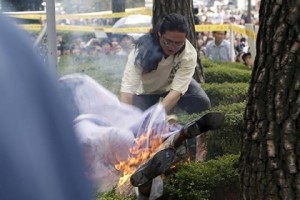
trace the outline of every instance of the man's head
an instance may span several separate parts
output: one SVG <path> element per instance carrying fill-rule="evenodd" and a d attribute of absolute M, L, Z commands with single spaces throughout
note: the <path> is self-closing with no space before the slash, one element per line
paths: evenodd
<path fill-rule="evenodd" d="M 158 31 L 159 41 L 160 45 L 162 48 L 165 55 L 171 55 L 175 54 L 180 50 L 182 49 L 185 44 L 185 40 L 188 34 L 189 30 L 188 22 L 187 21 L 185 17 L 179 14 L 173 13 L 164 17 L 161 22 Z"/>
<path fill-rule="evenodd" d="M 215 41 L 216 45 L 217 45 L 221 44 L 224 39 L 225 39 L 226 35 L 227 32 L 225 31 L 214 31 L 213 34 L 214 39 L 215 37 Z"/>
<path fill-rule="evenodd" d="M 251 67 L 252 67 L 253 64 L 252 57 L 250 52 L 244 54 L 243 53 L 242 58 L 246 66 Z"/>

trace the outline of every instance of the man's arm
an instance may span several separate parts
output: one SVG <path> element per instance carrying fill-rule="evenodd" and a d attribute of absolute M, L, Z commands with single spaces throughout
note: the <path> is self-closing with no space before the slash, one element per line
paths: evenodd
<path fill-rule="evenodd" d="M 124 103 L 132 105 L 133 103 L 133 94 L 124 92 L 121 92 L 120 97 L 120 101 Z"/>
<path fill-rule="evenodd" d="M 128 59 L 124 72 L 122 79 L 121 86 L 120 97 L 120 101 L 124 103 L 131 104 L 132 106 L 133 100 L 133 95 L 136 91 L 140 84 L 141 80 L 141 71 L 137 68 L 136 68 L 134 64 L 135 56 L 135 50 L 132 50 L 129 55 L 128 58 Z"/>
<path fill-rule="evenodd" d="M 168 113 L 177 103 L 179 100 L 181 96 L 181 93 L 177 91 L 173 90 L 171 90 L 166 96 L 163 100 L 162 103 L 164 107 L 166 112 Z"/>

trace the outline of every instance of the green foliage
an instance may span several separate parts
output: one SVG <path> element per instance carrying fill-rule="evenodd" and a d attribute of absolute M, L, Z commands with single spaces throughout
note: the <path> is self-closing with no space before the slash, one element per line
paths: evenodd
<path fill-rule="evenodd" d="M 100 194 L 97 195 L 96 200 L 134 200 L 136 199 L 135 195 L 127 196 L 122 195 L 116 192 L 116 188 L 113 188 L 111 191 Z"/>
<path fill-rule="evenodd" d="M 215 157 L 224 155 L 225 154 L 236 154 L 240 152 L 241 146 L 241 142 L 243 130 L 243 116 L 245 108 L 245 102 L 240 102 L 238 103 L 234 103 L 226 105 L 221 105 L 213 107 L 209 110 L 205 112 L 201 113 L 196 113 L 191 115 L 184 113 L 179 113 L 178 115 L 179 119 L 179 123 L 184 125 L 189 122 L 198 118 L 208 112 L 221 112 L 225 114 L 225 124 L 219 129 L 212 131 L 208 131 L 207 151 L 206 160 L 214 159 Z"/>
<path fill-rule="evenodd" d="M 245 102 L 239 102 L 241 103 L 236 103 L 228 105 L 222 105 L 212 108 L 211 111 L 221 112 L 225 114 L 225 122 L 224 126 L 217 130 L 211 131 L 208 133 L 209 135 L 207 143 L 207 152 L 206 159 L 208 160 L 226 154 L 236 154 L 240 152 L 241 146 L 241 142 L 243 130 L 243 116 L 245 108 Z"/>
<path fill-rule="evenodd" d="M 201 60 L 204 67 L 205 81 L 207 83 L 221 83 L 228 82 L 233 83 L 242 82 L 247 83 L 250 81 L 251 75 L 251 70 L 244 65 L 240 63 L 232 62 L 214 62 L 208 59 L 205 58 Z"/>
<path fill-rule="evenodd" d="M 210 60 L 206 58 L 201 58 L 201 62 L 204 68 L 205 71 L 206 69 L 207 68 L 211 68 L 219 66 L 219 64 L 215 62 L 213 62 Z"/>
<path fill-rule="evenodd" d="M 223 66 L 215 66 L 217 67 L 212 67 L 205 69 L 205 79 L 206 83 L 221 83 L 228 82 L 235 83 L 240 82 L 249 83 L 251 78 L 251 72 L 250 70 L 246 70 Z"/>
<path fill-rule="evenodd" d="M 178 164 L 173 172 L 167 175 L 164 181 L 165 185 L 165 194 L 163 199 L 199 200 L 212 199 L 226 199 L 227 194 L 225 194 L 226 189 L 230 188 L 231 191 L 235 191 L 237 196 L 239 193 L 239 180 L 238 165 L 239 155 L 227 155 L 222 157 L 218 157 L 216 160 L 212 160 L 205 162 L 199 162 L 184 164 Z"/>
<path fill-rule="evenodd" d="M 87 55 L 85 56 L 80 56 L 80 58 L 75 56 L 62 56 L 60 61 L 59 68 L 59 72 L 60 76 L 73 73 L 83 73 L 89 75 L 104 87 L 116 95 L 119 94 L 120 86 L 124 68 L 127 60 L 127 56 L 119 56 L 117 57 L 112 55 L 100 56 L 96 56 L 98 57 L 92 56 Z"/>
<path fill-rule="evenodd" d="M 231 68 L 244 70 L 249 71 L 251 70 L 244 65 L 245 64 L 234 62 L 220 62 L 212 61 L 206 58 L 202 58 L 201 61 L 203 65 L 204 69 L 205 67 L 204 72 L 206 69 L 207 68 L 217 67 L 219 66 L 223 67 L 227 67 Z"/>
<path fill-rule="evenodd" d="M 205 91 L 209 97 L 210 98 L 212 107 L 220 105 L 227 105 L 240 102 L 245 101 L 247 97 L 247 93 L 249 84 L 247 83 L 228 83 L 226 82 L 221 84 L 219 83 L 206 83 L 201 85 L 201 86 Z"/>

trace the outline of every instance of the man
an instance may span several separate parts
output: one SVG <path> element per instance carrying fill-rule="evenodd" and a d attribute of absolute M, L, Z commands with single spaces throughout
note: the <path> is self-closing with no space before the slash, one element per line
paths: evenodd
<path fill-rule="evenodd" d="M 254 68 L 253 67 L 253 62 L 252 57 L 250 52 L 243 54 L 242 59 L 245 65 L 246 66 L 250 69 Z"/>
<path fill-rule="evenodd" d="M 211 107 L 210 100 L 205 92 L 196 81 L 192 78 L 195 70 L 197 59 L 197 54 L 196 50 L 193 46 L 186 38 L 190 29 L 187 21 L 185 17 L 179 14 L 171 13 L 163 18 L 157 29 L 155 29 L 150 33 L 146 34 L 139 39 L 134 50 L 129 54 L 127 63 L 121 85 L 121 101 L 128 104 L 131 104 L 143 110 L 145 110 L 161 101 L 166 112 L 169 113 L 176 107 L 190 114 L 203 112 Z M 192 158 L 195 158 L 196 152 L 196 138 L 188 139 L 188 145 Z"/>
<path fill-rule="evenodd" d="M 168 114 L 176 105 L 188 113 L 196 113 L 201 112 L 210 108 L 210 101 L 207 95 L 196 81 L 192 79 L 195 70 L 197 58 L 197 54 L 195 49 L 192 45 L 186 38 L 189 29 L 187 21 L 184 16 L 175 13 L 171 13 L 163 18 L 158 29 L 141 37 L 137 42 L 135 49 L 129 54 L 128 61 L 125 69 L 121 87 L 121 101 L 129 104 L 133 104 L 143 110 L 145 110 L 157 103 L 162 99 L 162 103 L 165 109 Z"/>
<path fill-rule="evenodd" d="M 217 61 L 231 61 L 231 57 L 230 44 L 226 39 L 225 41 L 226 31 L 214 31 L 213 34 L 214 39 L 207 44 L 206 49 L 206 58 L 207 56 L 210 60 Z"/>

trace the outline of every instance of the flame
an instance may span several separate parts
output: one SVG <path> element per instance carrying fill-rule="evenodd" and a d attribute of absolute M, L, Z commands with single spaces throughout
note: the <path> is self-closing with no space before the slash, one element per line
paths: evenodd
<path fill-rule="evenodd" d="M 120 171 L 123 172 L 123 176 L 119 179 L 118 186 L 119 187 L 123 186 L 124 184 L 128 184 L 130 178 L 132 174 L 136 171 L 139 166 L 143 164 L 151 158 L 153 154 L 154 154 L 158 151 L 156 150 L 163 148 L 163 140 L 159 134 L 154 136 L 153 131 L 150 131 L 150 133 L 146 133 L 142 134 L 139 138 L 135 139 L 135 143 L 133 147 L 129 149 L 130 153 L 128 160 L 124 161 L 122 161 L 118 164 L 115 165 L 115 168 Z"/>

